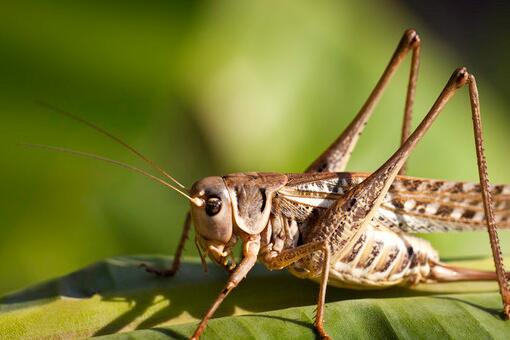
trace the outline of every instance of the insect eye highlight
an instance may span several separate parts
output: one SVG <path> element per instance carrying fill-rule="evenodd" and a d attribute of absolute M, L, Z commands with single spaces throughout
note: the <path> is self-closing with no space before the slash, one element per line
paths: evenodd
<path fill-rule="evenodd" d="M 221 209 L 222 203 L 221 199 L 220 199 L 216 197 L 210 197 L 212 198 L 208 198 L 205 205 L 205 210 L 207 214 L 207 215 L 212 216 L 216 215 Z"/>

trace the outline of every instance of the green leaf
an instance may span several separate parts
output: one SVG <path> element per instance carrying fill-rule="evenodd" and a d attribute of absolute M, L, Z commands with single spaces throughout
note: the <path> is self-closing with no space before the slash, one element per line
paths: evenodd
<path fill-rule="evenodd" d="M 113 337 L 146 338 L 184 338 L 191 335 L 196 323 L 224 285 L 227 275 L 219 267 L 211 266 L 205 275 L 200 264 L 192 260 L 185 261 L 178 275 L 172 278 L 161 278 L 148 274 L 137 266 L 142 262 L 150 262 L 162 266 L 168 263 L 168 257 L 114 257 L 65 276 L 7 295 L 0 299 L 0 334 L 15 337 L 61 338 L 106 335 Z M 503 338 L 510 333 L 510 323 L 501 319 L 501 302 L 495 282 L 465 282 L 461 283 L 419 285 L 414 288 L 394 288 L 377 291 L 357 291 L 333 288 L 328 288 L 326 312 L 326 328 L 334 338 L 446 338 Z M 258 265 L 223 304 L 216 314 L 217 319 L 211 320 L 204 334 L 204 338 L 281 338 L 314 338 L 313 319 L 318 286 L 312 282 L 295 278 L 284 271 L 270 272 Z M 491 259 L 457 262 L 455 264 L 473 268 L 491 268 Z"/>

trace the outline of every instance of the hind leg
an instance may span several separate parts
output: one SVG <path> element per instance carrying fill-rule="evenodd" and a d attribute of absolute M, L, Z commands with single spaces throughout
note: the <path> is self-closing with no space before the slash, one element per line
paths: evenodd
<path fill-rule="evenodd" d="M 355 146 L 383 92 L 394 74 L 407 54 L 411 51 L 412 57 L 404 112 L 404 116 L 401 135 L 401 144 L 403 144 L 410 134 L 412 115 L 412 111 L 418 74 L 420 59 L 420 38 L 414 29 L 408 29 L 404 33 L 390 61 L 379 80 L 366 101 L 354 119 L 336 140 L 307 168 L 305 172 L 340 172 L 344 171 L 353 150 Z M 400 169 L 400 174 L 405 174 L 405 165 Z"/>
<path fill-rule="evenodd" d="M 430 260 L 429 263 L 430 263 L 431 271 L 428 279 L 432 280 L 436 282 L 447 282 L 470 281 L 497 281 L 498 277 L 497 273 L 493 271 L 489 271 L 465 268 L 461 267 L 453 266 L 443 263 Z M 510 279 L 510 273 L 505 273 L 507 280 Z"/>

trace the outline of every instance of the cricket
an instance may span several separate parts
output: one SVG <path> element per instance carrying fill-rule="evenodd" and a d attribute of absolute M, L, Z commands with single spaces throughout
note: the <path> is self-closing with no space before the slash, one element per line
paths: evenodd
<path fill-rule="evenodd" d="M 319 285 L 314 327 L 321 338 L 330 339 L 327 330 L 328 318 L 325 314 L 325 299 L 328 286 L 356 289 L 380 289 L 392 286 L 409 286 L 425 283 L 488 280 L 498 281 L 505 320 L 510 318 L 510 292 L 497 233 L 497 228 L 510 229 L 510 185 L 490 185 L 484 150 L 478 91 L 475 77 L 463 67 L 456 69 L 419 125 L 412 132 L 411 125 L 415 92 L 419 71 L 421 42 L 416 30 L 408 29 L 404 33 L 382 75 L 358 113 L 336 140 L 301 173 L 243 172 L 199 179 L 189 190 L 159 166 L 128 144 L 100 127 L 62 110 L 53 109 L 86 125 L 121 144 L 147 163 L 157 172 L 157 176 L 142 169 L 101 156 L 64 148 L 35 144 L 29 145 L 96 159 L 129 169 L 152 179 L 184 196 L 190 205 L 173 261 L 166 270 L 147 263 L 139 265 L 149 273 L 169 277 L 178 274 L 182 252 L 192 224 L 195 229 L 195 243 L 203 265 L 207 268 L 206 257 L 227 270 L 229 274 L 226 284 L 205 314 L 191 338 L 199 339 L 216 310 L 233 289 L 245 278 L 258 260 L 270 270 L 286 269 L 296 277 L 316 281 Z M 447 181 L 406 176 L 406 160 L 453 96 L 466 86 L 469 94 L 479 177 L 479 183 Z M 411 53 L 411 63 L 405 103 L 400 146 L 380 167 L 371 173 L 345 172 L 346 166 L 362 132 L 387 85 L 405 57 Z M 439 255 L 430 243 L 413 235 L 420 233 L 474 231 L 487 229 L 496 272 L 456 267 L 441 262 Z M 242 256 L 237 261 L 232 249 L 239 242 L 242 246 Z"/>

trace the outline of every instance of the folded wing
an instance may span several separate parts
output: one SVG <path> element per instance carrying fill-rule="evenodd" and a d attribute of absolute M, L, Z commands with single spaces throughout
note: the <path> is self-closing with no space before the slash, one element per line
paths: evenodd
<path fill-rule="evenodd" d="M 464 182 L 457 182 L 416 178 L 401 176 L 396 179 L 385 198 L 374 219 L 375 223 L 404 232 L 413 233 L 447 232 L 452 231 L 484 230 L 486 226 L 484 209 L 481 197 L 481 188 L 479 184 Z M 499 228 L 510 228 L 510 185 L 491 185 L 490 189 L 493 199 L 496 223 Z"/>

